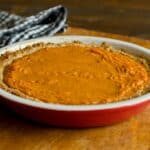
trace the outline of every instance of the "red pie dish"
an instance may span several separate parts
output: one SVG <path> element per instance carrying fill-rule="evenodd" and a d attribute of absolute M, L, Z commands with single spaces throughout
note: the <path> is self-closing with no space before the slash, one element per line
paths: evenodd
<path fill-rule="evenodd" d="M 27 84 L 34 87 L 34 84 L 29 84 L 26 81 L 20 82 L 20 76 L 22 77 L 22 74 L 14 80 L 14 78 L 9 78 L 9 83 L 8 87 L 12 85 L 17 86 L 19 85 L 21 92 L 27 91 L 27 96 L 21 95 L 16 92 L 8 90 L 1 85 L 0 91 L 1 101 L 8 106 L 13 110 L 18 113 L 25 117 L 38 122 L 54 126 L 65 127 L 81 128 L 88 127 L 94 127 L 114 124 L 125 120 L 135 115 L 143 110 L 147 106 L 150 104 L 150 92 L 149 88 L 150 71 L 148 70 L 147 76 L 144 76 L 144 70 L 140 71 L 137 68 L 142 69 L 137 63 L 136 69 L 136 74 L 130 74 L 133 76 L 139 76 L 141 80 L 137 80 L 134 84 L 134 89 L 128 92 L 127 86 L 123 88 L 118 86 L 118 90 L 121 91 L 122 100 L 119 99 L 116 94 L 111 100 L 108 94 L 115 92 L 115 86 L 114 82 L 109 83 L 106 79 L 107 86 L 109 91 L 107 91 L 105 86 L 101 88 L 103 92 L 100 91 L 98 86 L 96 82 L 92 79 L 94 75 L 98 75 L 91 67 L 90 70 L 93 74 L 88 74 L 82 73 L 86 70 L 81 70 L 80 75 L 78 75 L 78 72 L 73 72 L 68 69 L 68 65 L 71 69 L 72 66 L 67 64 L 67 74 L 66 76 L 66 72 L 61 73 L 60 78 L 61 63 L 65 62 L 70 61 L 76 61 L 76 59 L 68 59 L 62 60 L 64 61 L 59 60 L 59 64 L 58 66 L 54 65 L 51 70 L 49 67 L 49 73 L 44 75 L 49 83 L 44 85 L 40 85 L 44 88 L 39 87 L 39 82 L 38 74 L 34 73 L 37 79 L 39 91 L 35 94 L 42 96 L 39 98 L 34 96 L 34 91 L 28 87 L 24 86 Z M 56 36 L 52 37 L 45 37 L 21 42 L 2 48 L 0 52 L 0 63 L 6 59 L 8 60 L 10 56 L 9 53 L 13 53 L 25 50 L 30 47 L 35 47 L 41 43 L 46 45 L 50 43 L 54 45 L 61 45 L 64 43 L 81 43 L 87 45 L 93 45 L 98 46 L 104 42 L 113 47 L 117 50 L 123 50 L 122 53 L 126 53 L 133 56 L 145 59 L 149 67 L 150 61 L 150 50 L 132 43 L 107 38 L 86 36 Z M 76 84 L 75 81 L 79 76 L 85 81 L 81 84 L 77 83 L 79 87 L 76 86 L 71 89 L 72 95 L 67 91 L 62 97 L 68 101 L 61 100 L 61 97 L 55 97 L 56 92 L 60 93 L 60 89 L 66 89 L 68 88 L 67 84 L 71 83 Z M 77 62 L 79 65 L 73 65 L 76 69 L 80 68 L 81 62 L 86 63 L 90 63 L 93 67 L 97 69 L 98 65 L 96 66 L 92 64 L 93 58 L 98 60 L 97 51 L 94 51 L 95 55 L 91 56 L 86 51 L 86 57 L 79 57 Z M 13 67 L 9 70 L 5 71 L 8 75 L 8 77 L 13 77 L 15 68 L 21 62 L 18 57 L 19 62 L 12 61 Z M 140 86 L 138 86 L 147 79 L 148 81 L 148 87 L 145 93 L 140 94 L 136 94 L 137 90 L 141 91 Z M 50 60 L 55 62 L 55 58 L 57 61 L 63 55 L 67 58 L 70 56 L 70 52 L 65 54 L 60 52 L 60 53 L 53 57 Z M 53 87 L 54 83 L 49 81 L 49 78 L 58 79 L 59 81 L 59 87 L 55 86 Z M 100 72 L 100 78 L 96 78 L 99 83 L 103 81 L 103 76 Z M 82 90 L 85 86 L 89 86 L 88 90 Z M 73 56 L 78 56 L 78 50 L 76 55 L 76 52 L 73 52 Z M 51 62 L 47 62 L 48 66 L 52 66 Z M 81 88 L 80 93 L 77 92 L 78 88 Z M 88 92 L 88 99 L 84 97 Z M 95 101 L 93 102 L 91 101 L 93 95 Z M 60 69 L 54 72 L 55 67 Z M 124 55 L 119 58 L 122 59 L 121 57 L 126 57 L 126 54 L 122 54 Z M 25 74 L 24 79 L 29 80 Z M 130 90 L 130 86 L 130 79 L 129 81 L 128 86 Z M 46 87 L 49 91 L 42 90 Z M 93 91 L 94 88 L 97 89 L 98 92 Z M 57 99 L 59 99 L 61 103 L 57 103 Z M 113 58 L 115 59 L 116 54 L 113 54 Z M 24 57 L 24 60 L 28 60 L 29 58 Z M 33 59 L 30 64 L 34 65 Z M 133 97 L 127 96 L 132 93 Z M 37 71 L 36 69 L 33 69 L 33 73 Z M 66 79 L 65 83 L 60 81 Z M 121 68 L 120 67 L 121 71 L 127 71 Z M 102 97 L 98 97 L 101 92 Z M 120 63 L 119 59 L 115 62 Z M 102 70 L 107 71 L 105 67 Z M 130 64 L 130 60 L 126 62 Z M 44 66 L 40 67 L 44 70 Z M 50 91 L 52 91 L 50 95 L 48 95 Z M 81 99 L 80 99 L 79 95 L 82 95 Z M 72 99 L 72 103 L 70 103 L 70 99 Z M 38 52 L 35 56 L 38 57 Z M 54 55 L 55 53 L 54 48 L 53 53 Z M 46 55 L 49 54 L 45 51 Z M 89 49 L 91 53 L 91 48 L 89 48 Z M 38 66 L 40 66 L 41 61 Z M 63 78 L 62 80 L 61 76 L 65 78 Z M 112 78 L 115 80 L 115 77 Z M 2 66 L 2 62 L 0 65 Z M 1 68 L 1 72 L 3 71 Z M 136 80 L 137 78 L 133 78 Z M 50 86 L 47 88 L 46 86 Z M 68 93 L 70 94 L 68 97 Z M 104 65 L 108 66 L 107 64 Z M 35 99 L 31 98 L 34 97 Z"/>

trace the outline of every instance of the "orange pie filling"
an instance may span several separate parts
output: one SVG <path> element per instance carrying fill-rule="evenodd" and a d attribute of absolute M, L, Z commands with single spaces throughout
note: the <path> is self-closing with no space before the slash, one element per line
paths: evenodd
<path fill-rule="evenodd" d="M 26 55 L 16 59 L 10 64 L 6 67 L 5 67 L 3 80 L 6 85 L 10 88 L 16 89 L 22 93 L 34 99 L 37 99 L 46 102 L 64 104 L 73 104 L 77 105 L 82 104 L 93 104 L 108 103 L 132 98 L 142 94 L 148 88 L 150 81 L 150 74 L 148 69 L 142 62 L 135 58 L 131 56 L 124 53 L 108 50 L 104 47 L 100 46 L 99 47 L 68 44 L 68 45 L 49 47 L 42 48 L 35 52 Z"/>

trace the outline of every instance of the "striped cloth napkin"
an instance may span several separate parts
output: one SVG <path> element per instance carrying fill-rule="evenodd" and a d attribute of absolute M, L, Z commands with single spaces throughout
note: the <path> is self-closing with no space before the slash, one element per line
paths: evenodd
<path fill-rule="evenodd" d="M 60 5 L 55 7 L 54 7 L 40 12 L 35 15 L 27 17 L 22 17 L 14 14 L 10 14 L 6 12 L 2 11 L 0 11 L 0 47 L 2 47 L 16 42 L 25 40 L 39 37 L 47 35 L 53 35 L 58 32 L 62 32 L 66 29 L 67 25 L 66 23 L 67 17 L 67 9 Z"/>

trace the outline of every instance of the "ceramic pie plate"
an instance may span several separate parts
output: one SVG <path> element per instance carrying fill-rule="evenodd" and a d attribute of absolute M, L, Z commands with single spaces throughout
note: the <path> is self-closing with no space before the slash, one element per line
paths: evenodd
<path fill-rule="evenodd" d="M 53 126 L 81 128 L 86 127 L 94 127 L 114 124 L 125 120 L 140 112 L 147 106 L 150 104 L 150 92 L 138 97 L 127 100 L 111 103 L 106 104 L 86 105 L 68 105 L 58 104 L 46 103 L 38 101 L 34 101 L 23 97 L 17 96 L 2 89 L 0 89 L 1 102 L 2 102 L 8 106 L 14 111 L 27 118 L 38 122 Z M 135 44 L 130 43 L 118 40 L 100 37 L 82 36 L 55 36 L 51 37 L 47 36 L 48 37 L 39 38 L 18 43 L 5 47 L 0 50 L 0 55 L 1 55 L 7 52 L 13 52 L 31 45 L 38 43 L 61 43 L 68 42 L 79 41 L 86 44 L 99 44 L 105 42 L 116 48 L 121 48 L 128 53 L 130 53 L 138 56 L 142 56 L 150 60 L 150 50 Z"/>

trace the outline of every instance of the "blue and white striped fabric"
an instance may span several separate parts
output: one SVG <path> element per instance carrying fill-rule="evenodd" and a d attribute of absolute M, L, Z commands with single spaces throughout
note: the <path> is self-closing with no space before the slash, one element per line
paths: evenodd
<path fill-rule="evenodd" d="M 18 16 L 14 14 L 10 14 L 6 12 L 2 11 L 0 11 L 0 47 L 2 47 L 16 42 L 25 40 L 39 37 L 47 35 L 53 35 L 58 32 L 63 32 L 66 28 L 67 26 L 66 22 L 67 18 L 67 9 L 60 5 L 55 7 L 54 7 L 40 12 L 35 15 L 24 18 L 25 17 Z"/>

